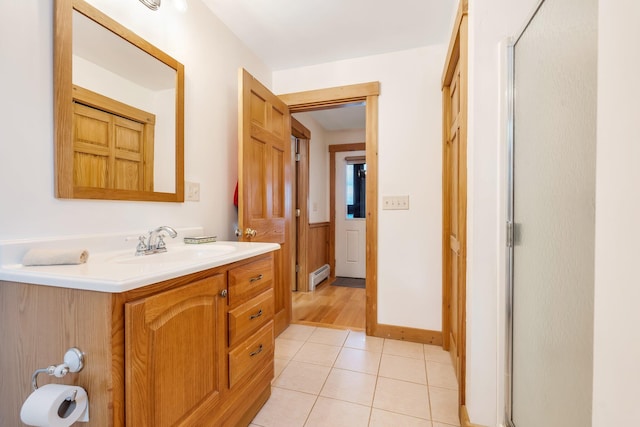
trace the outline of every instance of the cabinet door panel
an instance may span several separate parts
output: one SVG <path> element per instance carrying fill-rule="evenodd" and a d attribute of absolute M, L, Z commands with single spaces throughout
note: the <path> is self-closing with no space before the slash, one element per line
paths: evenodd
<path fill-rule="evenodd" d="M 156 427 L 189 425 L 190 421 L 219 404 L 222 383 L 222 373 L 224 362 L 220 358 L 224 350 L 224 312 L 219 308 L 218 291 L 226 285 L 224 275 L 219 274 L 178 288 L 125 304 L 125 336 L 126 400 L 127 425 Z"/>

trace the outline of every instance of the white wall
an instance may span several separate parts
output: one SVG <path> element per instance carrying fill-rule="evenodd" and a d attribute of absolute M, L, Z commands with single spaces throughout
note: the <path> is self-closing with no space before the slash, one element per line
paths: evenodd
<path fill-rule="evenodd" d="M 378 273 L 378 319 L 380 323 L 441 331 L 441 95 L 440 80 L 446 49 L 444 45 L 429 47 L 274 72 L 273 87 L 275 93 L 286 93 L 375 81 L 381 82 L 381 94 L 379 98 L 379 171 L 378 184 L 380 200 L 379 210 Z M 381 211 L 381 197 L 386 195 L 410 195 L 410 211 Z"/>
<path fill-rule="evenodd" d="M 640 320 L 640 280 L 638 273 L 640 230 L 637 226 L 640 215 L 640 140 L 636 124 L 640 115 L 640 86 L 637 81 L 640 70 L 640 52 L 637 47 L 640 31 L 637 21 L 640 16 L 640 4 L 635 0 L 601 0 L 599 4 L 598 115 L 597 125 L 598 131 L 596 185 L 596 244 L 593 401 L 593 427 L 626 426 L 637 425 L 638 387 L 640 380 L 640 342 L 637 337 Z"/>
<path fill-rule="evenodd" d="M 328 222 L 330 218 L 329 211 L 329 192 L 328 188 L 329 182 L 329 158 L 328 147 L 325 130 L 320 123 L 315 120 L 310 113 L 297 113 L 293 116 L 302 123 L 311 133 L 311 137 L 309 145 L 309 186 L 308 201 L 309 223 L 315 223 Z"/>
<path fill-rule="evenodd" d="M 174 57 L 185 65 L 185 179 L 201 183 L 201 201 L 178 204 L 143 202 L 64 200 L 54 198 L 53 141 L 53 2 L 38 0 L 0 1 L 0 63 L 3 75 L 0 86 L 0 239 L 6 239 L 148 229 L 163 224 L 174 226 L 203 225 L 206 232 L 216 234 L 221 238 L 231 238 L 236 215 L 232 201 L 237 175 L 237 70 L 242 65 L 269 87 L 272 72 L 251 52 L 198 0 L 190 0 L 187 13 L 178 13 L 169 1 L 155 13 L 137 1 L 115 2 L 108 0 L 90 0 L 94 5 Z"/>

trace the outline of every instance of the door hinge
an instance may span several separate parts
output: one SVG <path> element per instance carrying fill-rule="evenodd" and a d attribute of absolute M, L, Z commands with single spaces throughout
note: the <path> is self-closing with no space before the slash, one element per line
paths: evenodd
<path fill-rule="evenodd" d="M 296 264 L 295 268 L 295 272 L 298 273 L 300 269 L 300 268 L 299 264 Z"/>
<path fill-rule="evenodd" d="M 507 221 L 506 226 L 506 246 L 511 249 L 514 245 L 514 223 L 510 221 Z"/>
<path fill-rule="evenodd" d="M 301 160 L 301 156 L 298 152 L 295 156 L 295 161 L 298 162 Z"/>
<path fill-rule="evenodd" d="M 295 212 L 295 216 L 298 217 L 302 216 L 301 215 L 301 209 L 297 208 Z"/>

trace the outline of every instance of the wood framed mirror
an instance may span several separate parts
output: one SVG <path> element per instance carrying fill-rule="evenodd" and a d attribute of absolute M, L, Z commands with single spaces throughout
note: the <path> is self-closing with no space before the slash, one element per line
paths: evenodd
<path fill-rule="evenodd" d="M 54 116 L 55 138 L 55 195 L 60 198 L 184 202 L 184 68 L 182 64 L 86 2 L 79 0 L 55 0 L 54 27 Z"/>

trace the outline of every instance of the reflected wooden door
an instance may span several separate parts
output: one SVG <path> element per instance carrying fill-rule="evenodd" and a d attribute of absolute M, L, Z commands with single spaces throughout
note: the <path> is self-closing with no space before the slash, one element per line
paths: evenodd
<path fill-rule="evenodd" d="M 275 332 L 276 336 L 287 327 L 291 319 L 291 286 L 294 279 L 294 268 L 295 248 L 292 242 L 292 160 L 290 136 L 291 118 L 288 106 L 243 68 L 240 72 L 239 121 L 239 205 L 239 228 L 242 232 L 242 241 L 279 243 L 282 248 L 274 254 L 274 268 Z"/>

